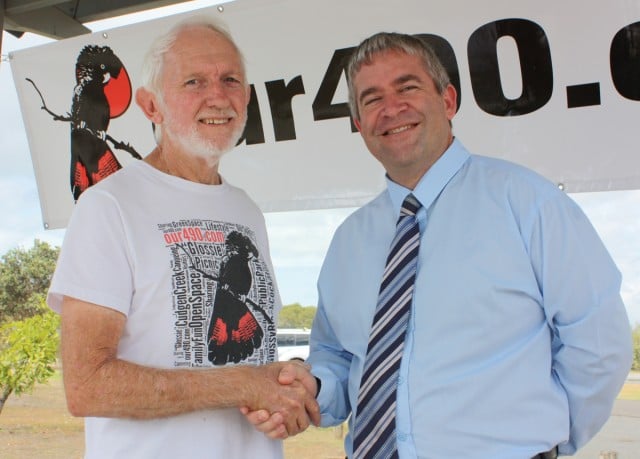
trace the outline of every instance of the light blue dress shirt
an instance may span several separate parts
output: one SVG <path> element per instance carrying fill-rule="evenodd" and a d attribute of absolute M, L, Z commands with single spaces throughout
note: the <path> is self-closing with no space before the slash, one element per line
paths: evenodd
<path fill-rule="evenodd" d="M 402 363 L 398 389 L 397 429 L 400 458 L 525 459 L 559 444 L 561 454 L 570 454 L 589 440 L 604 424 L 631 365 L 631 329 L 620 295 L 621 276 L 589 221 L 577 205 L 553 184 L 529 170 L 501 160 L 471 154 L 456 140 L 420 181 L 413 192 L 423 206 L 418 214 L 421 230 L 421 248 L 412 312 Z M 410 191 L 389 180 L 387 190 L 350 216 L 336 231 L 318 279 L 319 305 L 312 331 L 309 362 L 322 384 L 318 397 L 324 426 L 342 423 L 357 405 L 357 396 L 379 284 L 403 199 Z M 351 457 L 352 439 L 348 434 L 345 449 Z"/>

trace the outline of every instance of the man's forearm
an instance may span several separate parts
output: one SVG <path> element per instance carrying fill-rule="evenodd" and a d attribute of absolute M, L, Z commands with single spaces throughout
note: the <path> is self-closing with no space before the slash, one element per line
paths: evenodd
<path fill-rule="evenodd" d="M 102 364 L 91 377 L 83 381 L 71 376 L 71 372 L 65 373 L 65 386 L 69 410 L 75 416 L 121 417 L 141 419 L 171 416 L 196 410 L 226 408 L 255 403 L 256 392 L 261 389 L 254 386 L 258 375 L 253 367 L 243 366 L 214 369 L 192 370 L 169 370 L 149 368 L 121 360 L 115 359 Z"/>
<path fill-rule="evenodd" d="M 307 412 L 318 413 L 317 404 L 313 396 L 300 381 L 284 386 L 277 383 L 281 369 L 294 363 L 275 363 L 258 366 L 236 366 L 202 369 L 157 369 L 118 359 L 118 346 L 127 319 L 124 315 L 111 309 L 65 296 L 62 317 L 62 343 L 61 350 L 65 388 L 69 410 L 74 416 L 117 417 L 141 419 L 165 417 L 198 410 L 248 406 L 251 410 L 266 409 L 270 412 L 282 412 L 289 431 L 300 431 L 310 424 Z M 309 371 L 302 365 L 301 371 Z"/>

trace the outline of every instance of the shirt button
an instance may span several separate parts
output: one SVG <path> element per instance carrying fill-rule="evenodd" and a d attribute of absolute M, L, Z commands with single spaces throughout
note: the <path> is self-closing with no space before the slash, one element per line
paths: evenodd
<path fill-rule="evenodd" d="M 403 433 L 398 433 L 397 436 L 397 440 L 403 442 L 407 441 L 408 435 Z"/>

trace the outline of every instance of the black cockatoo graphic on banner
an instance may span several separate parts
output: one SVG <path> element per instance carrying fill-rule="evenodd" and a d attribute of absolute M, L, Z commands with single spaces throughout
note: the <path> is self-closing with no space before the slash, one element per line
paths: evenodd
<path fill-rule="evenodd" d="M 111 148 L 127 151 L 135 159 L 142 159 L 134 148 L 128 144 L 114 140 L 107 132 L 110 120 L 121 116 L 128 108 L 132 99 L 132 86 L 127 72 L 122 62 L 108 46 L 86 45 L 78 55 L 75 71 L 76 82 L 73 93 L 71 111 L 64 116 L 58 115 L 47 108 L 43 96 L 33 81 L 27 78 L 37 91 L 42 101 L 42 108 L 57 121 L 69 122 L 71 126 L 70 141 L 71 158 L 70 173 L 70 184 L 73 197 L 76 201 L 83 191 L 122 167 Z"/>

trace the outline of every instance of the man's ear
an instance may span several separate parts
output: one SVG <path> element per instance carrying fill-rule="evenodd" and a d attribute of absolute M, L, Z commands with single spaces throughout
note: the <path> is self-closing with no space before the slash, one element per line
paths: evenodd
<path fill-rule="evenodd" d="M 451 83 L 445 89 L 443 93 L 443 99 L 445 110 L 446 115 L 450 122 L 456 114 L 457 106 L 457 92 L 455 88 Z"/>
<path fill-rule="evenodd" d="M 359 132 L 361 132 L 361 125 L 359 119 L 353 118 L 354 125 L 355 125 Z"/>
<path fill-rule="evenodd" d="M 250 84 L 247 84 L 246 87 L 246 105 L 248 106 L 250 102 L 251 96 L 251 88 Z"/>
<path fill-rule="evenodd" d="M 138 105 L 149 120 L 156 124 L 160 124 L 163 122 L 163 118 L 157 98 L 155 94 L 144 87 L 141 87 L 136 90 L 135 98 Z"/>

